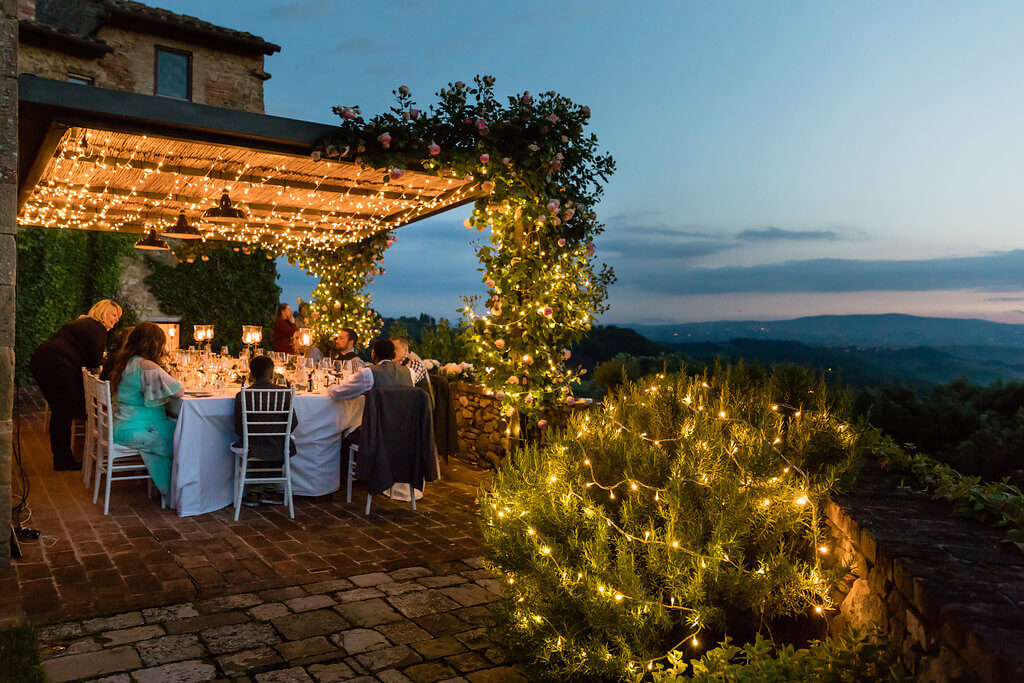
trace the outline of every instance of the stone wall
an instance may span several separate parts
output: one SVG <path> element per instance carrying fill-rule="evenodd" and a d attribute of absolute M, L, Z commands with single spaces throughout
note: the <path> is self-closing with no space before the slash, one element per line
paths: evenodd
<path fill-rule="evenodd" d="M 451 388 L 457 419 L 460 456 L 482 468 L 496 468 L 504 458 L 506 453 L 506 423 L 500 414 L 500 400 L 487 393 L 483 386 L 464 382 L 452 382 Z"/>
<path fill-rule="evenodd" d="M 140 320 L 163 320 L 173 317 L 161 311 L 159 302 L 145 284 L 145 278 L 153 272 L 145 260 L 146 256 L 134 253 L 125 256 L 122 262 L 122 270 L 120 286 L 116 298 L 118 302 L 134 310 Z M 170 265 L 175 261 L 175 257 L 169 252 L 153 252 L 147 255 Z"/>
<path fill-rule="evenodd" d="M 876 623 L 899 643 L 902 664 L 921 681 L 1001 681 L 1024 680 L 1024 573 L 1024 554 L 1004 543 L 1005 531 L 950 517 L 950 506 L 899 485 L 899 481 L 872 470 L 861 477 L 854 495 L 839 496 L 826 507 L 833 547 L 840 561 L 850 564 L 851 570 L 835 598 L 841 609 L 830 622 L 833 632 Z"/>
<path fill-rule="evenodd" d="M 263 113 L 263 83 L 269 76 L 263 72 L 264 55 L 241 55 L 162 37 L 154 36 L 105 25 L 99 29 L 97 37 L 113 48 L 113 52 L 98 59 L 78 57 L 31 45 L 22 46 L 18 60 L 19 73 L 29 73 L 63 82 L 69 73 L 92 77 L 96 87 L 153 95 L 155 50 L 157 45 L 191 52 L 193 62 L 192 101 L 213 106 Z"/>
<path fill-rule="evenodd" d="M 0 0 L 0 322 L 0 420 L 0 521 L 0 568 L 10 564 L 11 554 L 7 520 L 11 519 L 12 445 L 12 409 L 14 385 L 14 349 L 15 292 L 17 255 L 15 241 L 16 230 L 18 90 L 17 75 L 18 55 L 17 26 L 18 0 Z"/>

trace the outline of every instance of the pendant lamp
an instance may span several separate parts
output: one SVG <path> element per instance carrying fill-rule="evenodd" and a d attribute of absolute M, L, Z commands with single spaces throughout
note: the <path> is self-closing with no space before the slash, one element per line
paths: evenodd
<path fill-rule="evenodd" d="M 183 211 L 178 217 L 175 225 L 171 228 L 163 233 L 163 236 L 178 239 L 197 239 L 202 237 L 202 233 L 197 229 L 189 224 Z"/>
<path fill-rule="evenodd" d="M 227 224 L 243 223 L 246 219 L 246 215 L 244 211 L 233 206 L 228 193 L 224 191 L 218 205 L 210 208 L 203 213 L 202 219 L 207 222 Z"/>
<path fill-rule="evenodd" d="M 134 249 L 147 250 L 169 250 L 167 243 L 158 236 L 155 229 L 151 229 L 146 237 L 137 241 L 134 245 Z"/>

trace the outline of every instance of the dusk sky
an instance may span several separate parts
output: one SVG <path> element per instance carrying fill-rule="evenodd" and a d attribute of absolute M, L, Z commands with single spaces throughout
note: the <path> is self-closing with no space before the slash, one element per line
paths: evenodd
<path fill-rule="evenodd" d="M 517 2 L 400 0 L 368 3 L 327 0 L 153 0 L 153 4 L 254 33 L 283 47 L 267 60 L 266 113 L 333 123 L 332 105 L 358 105 L 369 115 L 389 107 L 393 88 L 407 84 L 423 106 L 449 81 L 494 74 L 499 95 L 555 90 L 593 109 L 592 128 L 619 166 L 597 211 L 608 227 L 596 247 L 619 276 L 604 323 L 786 318 L 814 314 L 903 312 L 1024 322 L 1024 224 L 1024 4 L 1018 0 L 969 2 L 669 1 L 664 2 L 523 0 Z M 468 207 L 398 230 L 399 242 L 385 257 L 387 272 L 373 287 L 375 305 L 385 315 L 429 313 L 456 319 L 459 295 L 475 293 L 480 285 L 469 232 L 462 227 Z M 309 296 L 312 281 L 290 267 L 281 267 L 285 299 Z"/>

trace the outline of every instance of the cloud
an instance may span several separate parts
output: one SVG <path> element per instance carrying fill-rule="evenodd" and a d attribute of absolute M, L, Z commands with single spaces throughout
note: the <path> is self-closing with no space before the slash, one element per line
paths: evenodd
<path fill-rule="evenodd" d="M 844 237 L 834 230 L 789 230 L 771 226 L 763 229 L 748 229 L 737 234 L 735 238 L 745 241 L 774 241 L 783 240 L 806 241 L 838 241 Z"/>
<path fill-rule="evenodd" d="M 627 280 L 620 278 L 620 285 L 637 291 L 695 294 L 811 292 L 900 291 L 926 291 L 964 289 L 994 292 L 1024 290 L 1024 249 L 976 256 L 915 260 L 876 260 L 818 259 L 750 266 L 733 266 L 708 269 L 651 264 L 651 267 Z"/>

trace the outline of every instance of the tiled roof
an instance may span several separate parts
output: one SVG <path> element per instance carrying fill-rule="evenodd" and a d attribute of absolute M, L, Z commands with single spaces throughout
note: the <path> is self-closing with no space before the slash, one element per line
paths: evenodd
<path fill-rule="evenodd" d="M 173 25 L 203 33 L 217 34 L 224 37 L 234 39 L 262 47 L 267 54 L 279 51 L 280 47 L 250 33 L 220 26 L 210 23 L 189 15 L 180 14 L 132 0 L 101 0 L 103 5 L 112 10 L 119 13 L 159 23 Z"/>

